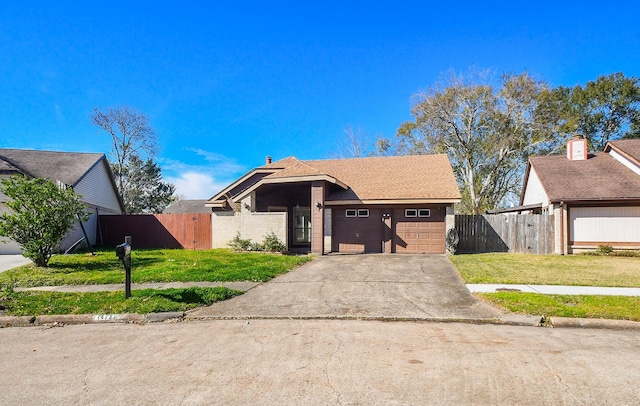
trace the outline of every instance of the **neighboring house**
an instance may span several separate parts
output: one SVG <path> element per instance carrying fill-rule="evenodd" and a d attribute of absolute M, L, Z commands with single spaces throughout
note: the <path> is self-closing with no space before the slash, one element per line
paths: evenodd
<path fill-rule="evenodd" d="M 47 178 L 61 185 L 69 186 L 82 196 L 82 200 L 91 214 L 89 220 L 83 223 L 91 245 L 95 245 L 98 234 L 98 215 L 105 214 L 121 214 L 123 210 L 122 202 L 115 185 L 105 154 L 93 153 L 59 152 L 15 149 L 0 149 L 0 178 L 6 178 L 15 175 L 24 175 L 31 178 Z M 67 249 L 83 238 L 84 234 L 79 223 L 61 244 L 59 248 L 62 252 Z M 18 244 L 5 237 L 0 237 L 0 254 L 19 254 L 21 250 Z M 0 192 L 0 211 L 7 211 L 6 203 L 7 197 Z"/>
<path fill-rule="evenodd" d="M 213 210 L 212 217 L 213 247 L 224 247 L 238 232 L 241 237 L 259 242 L 271 231 L 285 243 L 290 251 L 322 253 L 336 252 L 356 253 L 360 252 L 385 253 L 444 253 L 446 248 L 446 230 L 453 227 L 453 204 L 460 201 L 460 193 L 447 155 L 419 155 L 414 156 L 380 157 L 301 161 L 293 156 L 273 163 L 268 156 L 266 164 L 249 172 L 210 199 L 205 205 Z"/>
<path fill-rule="evenodd" d="M 201 200 L 179 200 L 171 203 L 163 212 L 165 214 L 176 214 L 207 213 L 211 213 L 211 208 L 206 207 L 205 204 L 208 201 L 203 199 Z"/>
<path fill-rule="evenodd" d="M 555 244 L 555 253 L 566 254 L 596 248 L 601 245 L 609 245 L 619 249 L 640 249 L 640 139 L 610 141 L 602 152 L 588 155 L 586 140 L 579 138 L 575 138 L 568 143 L 566 156 L 538 156 L 530 158 L 526 171 L 520 203 L 520 208 L 545 214 L 554 214 Z"/>

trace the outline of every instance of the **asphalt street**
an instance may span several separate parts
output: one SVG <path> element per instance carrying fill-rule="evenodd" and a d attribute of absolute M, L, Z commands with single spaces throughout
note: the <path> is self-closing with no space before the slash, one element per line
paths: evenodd
<path fill-rule="evenodd" d="M 128 405 L 156 404 L 161 405 L 239 404 L 284 405 L 482 405 L 493 404 L 516 405 L 622 405 L 640 404 L 640 337 L 634 332 L 610 330 L 571 329 L 423 322 L 393 322 L 342 320 L 215 320 L 177 323 L 131 324 L 100 324 L 0 329 L 0 405 L 67 405 L 71 404 Z"/>

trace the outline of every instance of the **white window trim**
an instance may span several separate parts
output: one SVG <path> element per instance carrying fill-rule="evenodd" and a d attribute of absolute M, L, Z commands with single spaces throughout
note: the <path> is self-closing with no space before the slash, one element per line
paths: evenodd
<path fill-rule="evenodd" d="M 345 217 L 350 218 L 358 217 L 357 216 L 357 210 L 355 209 L 346 209 L 345 212 Z M 350 212 L 353 212 L 353 214 L 350 214 Z"/>
<path fill-rule="evenodd" d="M 369 209 L 358 209 L 357 212 L 357 216 L 360 217 L 369 217 Z M 360 213 L 363 212 L 362 214 Z"/>
<path fill-rule="evenodd" d="M 430 217 L 430 209 L 418 209 L 418 217 L 427 218 L 425 217 Z M 421 211 L 425 211 L 427 212 L 426 215 L 423 215 L 422 216 Z"/>
<path fill-rule="evenodd" d="M 405 217 L 407 218 L 411 218 L 418 217 L 418 210 L 416 209 L 405 209 Z M 409 214 L 409 212 L 413 212 L 413 214 Z"/>

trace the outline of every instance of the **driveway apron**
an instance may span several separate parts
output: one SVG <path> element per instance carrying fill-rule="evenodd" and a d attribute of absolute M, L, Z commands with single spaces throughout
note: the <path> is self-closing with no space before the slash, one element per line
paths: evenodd
<path fill-rule="evenodd" d="M 3 272 L 24 265 L 28 264 L 32 262 L 30 259 L 26 258 L 21 255 L 0 255 L 0 272 Z"/>
<path fill-rule="evenodd" d="M 498 318 L 504 313 L 471 295 L 446 255 L 401 255 L 365 254 L 361 255 L 333 255 L 320 257 L 288 273 L 256 287 L 238 297 L 189 312 L 188 317 L 199 318 L 368 318 L 393 319 L 449 319 L 453 320 Z"/>

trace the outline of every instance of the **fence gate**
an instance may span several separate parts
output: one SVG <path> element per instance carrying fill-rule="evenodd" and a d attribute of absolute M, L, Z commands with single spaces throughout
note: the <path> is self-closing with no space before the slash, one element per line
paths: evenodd
<path fill-rule="evenodd" d="M 456 253 L 476 253 L 499 252 L 546 254 L 554 254 L 554 215 L 538 214 L 498 214 L 494 215 L 455 215 L 455 227 L 458 233 L 459 241 Z"/>

